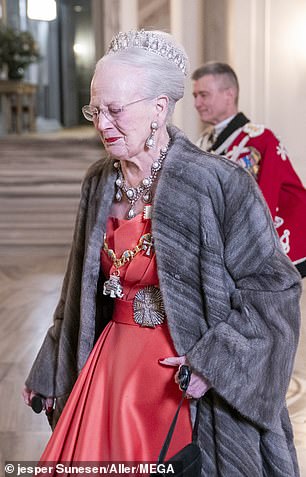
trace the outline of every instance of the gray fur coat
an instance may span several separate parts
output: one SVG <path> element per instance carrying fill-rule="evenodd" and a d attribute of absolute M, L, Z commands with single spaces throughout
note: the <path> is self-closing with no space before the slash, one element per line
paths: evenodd
<path fill-rule="evenodd" d="M 298 339 L 300 282 L 298 274 L 282 251 L 267 208 L 255 182 L 245 170 L 225 159 L 201 151 L 175 128 L 169 128 L 172 143 L 160 174 L 154 202 L 152 224 L 160 285 L 164 301 L 169 329 L 178 355 L 186 355 L 192 367 L 210 381 L 212 388 L 200 401 L 199 442 L 203 457 L 203 477 L 293 477 L 299 475 L 291 427 L 285 403 L 285 397 L 292 371 Z M 56 421 L 79 373 L 92 349 L 96 338 L 111 317 L 111 303 L 101 292 L 100 250 L 114 191 L 115 172 L 108 158 L 99 161 L 90 168 L 83 183 L 73 242 L 60 300 L 54 315 L 54 325 L 50 328 L 26 382 L 28 387 L 44 395 L 57 397 Z"/>

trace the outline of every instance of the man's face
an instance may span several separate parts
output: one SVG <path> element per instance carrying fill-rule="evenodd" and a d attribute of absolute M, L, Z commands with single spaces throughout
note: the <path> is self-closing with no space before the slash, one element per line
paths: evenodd
<path fill-rule="evenodd" d="M 197 110 L 202 121 L 209 124 L 215 125 L 228 118 L 236 112 L 234 109 L 236 109 L 233 97 L 233 92 L 232 88 L 226 87 L 224 83 L 224 80 L 221 75 L 206 75 L 194 81 L 193 86 L 194 105 Z"/>

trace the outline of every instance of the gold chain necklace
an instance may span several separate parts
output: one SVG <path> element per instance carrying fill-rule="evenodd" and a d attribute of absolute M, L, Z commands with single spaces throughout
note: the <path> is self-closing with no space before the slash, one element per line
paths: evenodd
<path fill-rule="evenodd" d="M 103 288 L 103 295 L 110 295 L 111 298 L 122 298 L 124 294 L 122 286 L 120 282 L 120 268 L 124 266 L 128 262 L 132 261 L 141 251 L 145 251 L 145 255 L 150 256 L 153 246 L 153 238 L 151 233 L 147 233 L 141 236 L 137 244 L 133 249 L 129 250 L 125 250 L 122 254 L 120 258 L 117 257 L 114 250 L 110 249 L 107 243 L 106 238 L 106 234 L 104 234 L 104 238 L 103 249 L 111 259 L 116 269 L 110 276 L 109 280 L 105 281 Z"/>

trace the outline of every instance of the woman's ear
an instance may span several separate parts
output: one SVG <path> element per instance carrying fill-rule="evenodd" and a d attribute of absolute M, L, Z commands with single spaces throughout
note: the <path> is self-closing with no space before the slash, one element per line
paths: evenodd
<path fill-rule="evenodd" d="M 156 107 L 157 109 L 158 115 L 161 119 L 165 119 L 167 115 L 169 106 L 169 100 L 168 96 L 164 95 L 161 95 L 157 97 Z"/>

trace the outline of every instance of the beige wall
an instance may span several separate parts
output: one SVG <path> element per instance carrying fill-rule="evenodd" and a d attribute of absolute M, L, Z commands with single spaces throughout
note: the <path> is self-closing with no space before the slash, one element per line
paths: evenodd
<path fill-rule="evenodd" d="M 292 161 L 303 182 L 306 183 L 306 160 L 305 156 L 306 124 L 306 2 L 302 0 L 234 0 L 228 0 L 230 5 L 228 21 L 229 21 L 228 39 L 229 49 L 229 61 L 237 72 L 240 80 L 241 90 L 240 105 L 242 110 L 256 122 L 263 123 L 274 131 L 283 141 L 287 148 Z"/>
<path fill-rule="evenodd" d="M 183 44 L 190 59 L 192 70 L 205 61 L 211 60 L 228 61 L 237 72 L 241 85 L 240 108 L 255 122 L 262 123 L 271 128 L 283 141 L 287 148 L 293 164 L 301 178 L 306 184 L 306 160 L 305 156 L 306 124 L 306 0 L 232 0 L 165 0 L 140 0 L 104 0 L 104 14 L 102 9 L 104 25 L 104 41 L 108 42 L 114 31 L 121 29 L 137 28 L 139 23 L 152 28 L 163 28 L 167 25 L 176 38 Z M 185 131 L 192 140 L 196 139 L 201 128 L 193 105 L 191 80 L 187 80 L 185 97 L 178 105 L 173 121 Z M 91 0 L 100 5 L 101 0 Z"/>
<path fill-rule="evenodd" d="M 204 12 L 203 8 L 204 4 L 203 0 L 188 0 L 188 8 L 186 8 L 186 0 L 171 0 L 170 8 L 171 26 L 171 32 L 175 37 L 184 47 L 189 58 L 191 71 L 197 67 L 202 61 L 204 44 L 203 39 L 203 20 Z M 189 136 L 191 140 L 196 140 L 201 128 L 198 118 L 193 106 L 192 95 L 192 84 L 188 77 L 186 81 L 185 94 L 184 98 L 177 104 L 173 120 L 174 124 L 181 128 Z"/>

